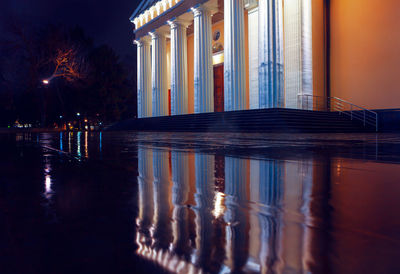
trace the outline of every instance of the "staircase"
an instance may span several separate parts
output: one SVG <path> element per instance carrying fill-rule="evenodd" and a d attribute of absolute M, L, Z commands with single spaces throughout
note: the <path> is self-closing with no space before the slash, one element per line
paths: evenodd
<path fill-rule="evenodd" d="M 195 114 L 171 116 L 148 118 L 126 120 L 115 124 L 105 130 L 128 130 L 151 131 L 220 132 L 375 132 L 376 128 L 357 119 L 351 119 L 341 111 L 322 111 L 295 109 L 271 108 L 273 109 L 264 109 L 237 111 Z"/>

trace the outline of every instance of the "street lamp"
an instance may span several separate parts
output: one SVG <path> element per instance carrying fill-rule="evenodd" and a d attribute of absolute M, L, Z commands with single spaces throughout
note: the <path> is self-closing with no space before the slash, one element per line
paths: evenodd
<path fill-rule="evenodd" d="M 45 79 L 42 81 L 43 84 L 48 85 L 49 84 L 49 80 Z"/>

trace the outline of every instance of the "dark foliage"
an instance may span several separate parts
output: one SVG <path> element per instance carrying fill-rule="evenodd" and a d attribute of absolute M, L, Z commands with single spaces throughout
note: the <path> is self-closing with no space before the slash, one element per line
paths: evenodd
<path fill-rule="evenodd" d="M 94 46 L 91 38 L 88 37 L 80 27 L 68 28 L 61 26 L 49 25 L 36 27 L 20 23 L 9 24 L 9 34 L 6 41 L 1 41 L 0 48 L 0 126 L 12 125 L 16 121 L 38 125 L 49 126 L 59 121 L 61 115 L 66 120 L 73 120 L 77 112 L 81 113 L 87 119 L 97 119 L 109 123 L 124 118 L 136 116 L 135 99 L 136 95 L 134 67 L 123 63 L 111 47 L 106 45 Z M 57 66 L 60 56 L 65 56 L 69 58 L 66 65 Z M 43 84 L 43 79 L 51 79 L 48 85 Z"/>

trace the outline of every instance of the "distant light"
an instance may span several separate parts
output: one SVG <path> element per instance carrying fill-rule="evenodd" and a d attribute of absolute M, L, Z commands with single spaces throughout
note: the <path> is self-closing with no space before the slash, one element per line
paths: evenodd
<path fill-rule="evenodd" d="M 49 84 L 49 80 L 46 79 L 42 81 L 44 85 L 45 83 L 45 85 Z"/>
<path fill-rule="evenodd" d="M 80 116 L 80 113 L 79 112 L 75 115 Z"/>
<path fill-rule="evenodd" d="M 84 122 L 88 122 L 87 118 L 86 120 L 85 118 Z"/>
<path fill-rule="evenodd" d="M 214 54 L 212 58 L 213 62 L 213 66 L 214 65 L 220 64 L 224 62 L 224 54 L 225 53 L 222 52 Z"/>
<path fill-rule="evenodd" d="M 61 119 L 64 117 L 61 115 L 58 117 Z"/>

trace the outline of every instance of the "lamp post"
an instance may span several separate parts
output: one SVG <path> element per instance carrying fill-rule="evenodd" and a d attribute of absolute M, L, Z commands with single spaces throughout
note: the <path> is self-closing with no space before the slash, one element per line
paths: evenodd
<path fill-rule="evenodd" d="M 39 85 L 40 90 L 40 94 L 42 106 L 41 119 L 41 126 L 43 129 L 46 125 L 46 107 L 47 109 L 45 94 L 45 89 L 48 85 L 49 84 L 49 80 L 47 79 L 42 80 L 42 82 L 43 85 Z"/>

